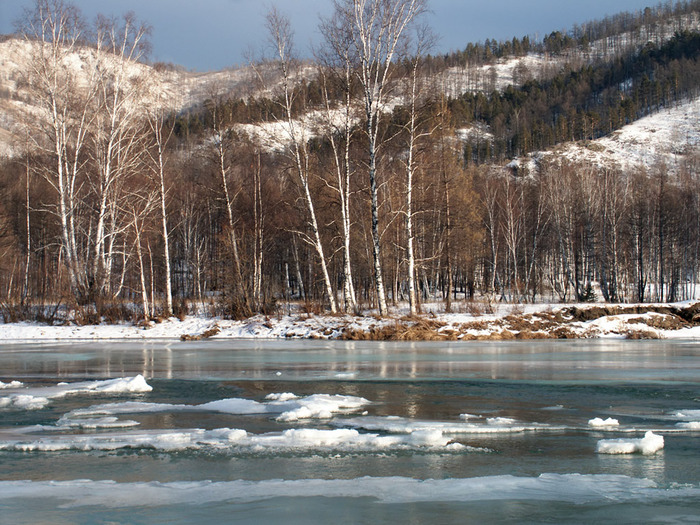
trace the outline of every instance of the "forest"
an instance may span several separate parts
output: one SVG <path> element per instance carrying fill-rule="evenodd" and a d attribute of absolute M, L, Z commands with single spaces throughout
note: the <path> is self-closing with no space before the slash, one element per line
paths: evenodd
<path fill-rule="evenodd" d="M 574 140 L 587 144 L 641 118 L 700 97 L 700 1 L 670 3 L 577 26 L 568 33 L 554 32 L 537 42 L 529 37 L 467 45 L 464 50 L 441 56 L 430 55 L 431 36 L 419 23 L 428 6 L 425 0 L 338 0 L 334 14 L 319 25 L 325 41 L 313 61 L 297 59 L 289 19 L 272 8 L 265 18 L 269 55 L 253 64 L 248 93 L 218 90 L 194 105 L 174 109 L 147 60 L 148 26 L 130 15 L 87 22 L 73 5 L 57 0 L 38 0 L 12 36 L 35 49 L 20 78 L 21 94 L 0 89 L 0 98 L 20 101 L 35 108 L 14 136 L 23 153 L 0 158 L 0 310 L 5 322 L 27 319 L 58 322 L 67 308 L 77 323 L 150 319 L 199 311 L 231 318 L 283 312 L 297 305 L 307 312 L 389 313 L 396 304 L 406 304 L 414 316 L 425 302 L 442 301 L 446 311 L 469 308 L 470 302 L 673 302 L 696 297 L 700 250 L 700 155 L 684 150 L 673 167 L 661 159 L 652 166 L 599 165 L 555 155 L 538 157 L 534 164 L 514 166 L 511 160 Z M 506 88 L 445 92 L 444 73 L 534 54 L 548 58 L 539 70 L 522 69 Z M 84 65 L 79 72 L 67 66 L 77 55 Z"/>

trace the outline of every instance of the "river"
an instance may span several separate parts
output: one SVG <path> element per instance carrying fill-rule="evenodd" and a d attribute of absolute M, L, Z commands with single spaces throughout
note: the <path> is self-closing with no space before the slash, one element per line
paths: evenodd
<path fill-rule="evenodd" d="M 208 341 L 196 342 L 88 342 L 0 345 L 0 513 L 3 523 L 382 523 L 665 522 L 697 522 L 700 511 L 700 344 L 680 341 L 559 341 L 415 343 L 308 341 Z"/>

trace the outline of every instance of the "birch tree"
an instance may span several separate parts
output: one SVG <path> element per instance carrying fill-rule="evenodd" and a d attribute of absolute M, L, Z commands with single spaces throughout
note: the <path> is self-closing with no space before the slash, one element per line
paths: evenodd
<path fill-rule="evenodd" d="M 355 174 L 351 160 L 350 149 L 354 137 L 355 119 L 355 110 L 352 102 L 353 70 L 351 40 L 347 37 L 347 33 L 339 24 L 338 17 L 322 22 L 321 29 L 325 39 L 330 48 L 322 57 L 326 67 L 320 68 L 320 75 L 323 91 L 324 108 L 326 113 L 326 133 L 332 149 L 337 192 L 339 197 L 343 238 L 343 291 L 346 311 L 357 310 L 357 302 L 353 278 L 351 251 L 351 219 L 350 212 L 351 182 Z M 328 87 L 330 71 L 335 75 L 335 80 L 341 83 L 343 90 L 342 118 L 338 125 Z"/>
<path fill-rule="evenodd" d="M 249 306 L 248 294 L 244 283 L 238 236 L 236 228 L 236 215 L 234 209 L 236 195 L 229 180 L 231 148 L 232 150 L 233 133 L 229 126 L 229 122 L 224 113 L 223 97 L 217 93 L 212 96 L 210 100 L 209 112 L 212 119 L 214 135 L 213 139 L 214 149 L 214 159 L 223 192 L 228 226 L 228 234 L 234 265 L 234 288 L 238 297 L 237 300 L 242 302 L 242 313 L 247 315 Z"/>
<path fill-rule="evenodd" d="M 304 122 L 299 123 L 294 118 L 293 108 L 295 103 L 292 82 L 292 68 L 295 64 L 292 52 L 293 36 L 289 20 L 274 8 L 266 15 L 266 24 L 272 45 L 276 53 L 282 76 L 282 107 L 284 114 L 286 131 L 289 139 L 295 177 L 300 187 L 308 215 L 307 220 L 312 233 L 304 237 L 314 249 L 318 257 L 326 292 L 329 302 L 331 313 L 337 313 L 337 305 L 321 238 L 314 201 L 311 194 L 308 143 Z"/>
<path fill-rule="evenodd" d="M 97 216 L 89 272 L 90 293 L 95 297 L 115 292 L 109 287 L 116 234 L 114 227 L 120 228 L 113 212 L 115 205 L 121 197 L 120 192 L 124 179 L 134 172 L 139 161 L 138 157 L 142 150 L 139 143 L 143 138 L 141 131 L 141 119 L 144 108 L 142 97 L 144 78 L 138 63 L 148 49 L 147 38 L 149 27 L 137 21 L 132 14 L 126 14 L 120 22 L 113 18 L 98 16 L 96 23 L 95 58 L 93 66 L 96 70 L 97 109 L 95 115 L 92 152 L 98 179 L 91 184 L 98 200 Z"/>
<path fill-rule="evenodd" d="M 417 46 L 411 63 L 408 92 L 406 96 L 406 104 L 409 109 L 409 117 L 406 131 L 408 136 L 406 145 L 407 155 L 405 166 L 406 183 L 405 190 L 405 218 L 406 240 L 405 254 L 408 273 L 407 279 L 408 283 L 409 307 L 410 315 L 414 316 L 418 313 L 416 287 L 416 261 L 414 243 L 414 212 L 413 193 L 414 175 L 417 168 L 417 150 L 419 141 L 431 134 L 431 130 L 421 130 L 421 125 L 418 106 L 420 92 L 419 79 L 419 69 L 423 53 L 432 44 L 428 29 L 423 27 L 417 38 Z M 449 203 L 447 209 L 447 226 L 449 230 Z M 449 202 L 449 192 L 445 191 L 448 202 Z M 451 289 L 448 289 L 448 306 Z M 448 277 L 451 270 L 448 263 Z M 449 238 L 449 231 L 446 238 Z"/>
<path fill-rule="evenodd" d="M 158 99 L 154 106 L 148 113 L 148 124 L 151 134 L 151 147 L 147 149 L 149 160 L 148 165 L 155 185 L 159 203 L 161 236 L 163 240 L 163 252 L 165 271 L 165 298 L 166 302 L 164 316 L 169 317 L 173 312 L 172 287 L 172 275 L 170 257 L 170 232 L 169 232 L 166 200 L 168 193 L 166 185 L 166 150 L 173 132 L 173 126 L 166 123 L 166 110 Z"/>
<path fill-rule="evenodd" d="M 32 48 L 32 58 L 28 66 L 27 81 L 36 105 L 40 111 L 36 120 L 31 123 L 33 128 L 30 134 L 32 145 L 52 158 L 51 164 L 41 170 L 42 176 L 56 192 L 56 205 L 50 210 L 57 216 L 60 226 L 61 246 L 68 273 L 71 292 L 75 300 L 80 304 L 87 299 L 88 285 L 85 268 L 79 257 L 77 215 L 79 206 L 80 178 L 85 170 L 84 152 L 94 112 L 93 102 L 96 95 L 95 70 L 89 67 L 86 78 L 76 79 L 76 73 L 69 63 L 72 56 L 81 50 L 85 31 L 85 25 L 79 10 L 71 4 L 65 4 L 60 0 L 37 0 L 33 9 L 26 12 L 20 30 L 27 45 Z"/>
<path fill-rule="evenodd" d="M 379 121 L 391 94 L 390 82 L 394 68 L 393 62 L 398 58 L 407 35 L 407 28 L 421 14 L 426 10 L 426 0 L 335 0 L 335 15 L 341 20 L 352 42 L 357 69 L 356 74 L 361 86 L 366 140 L 366 155 L 370 192 L 372 250 L 376 290 L 380 315 L 387 315 L 387 305 L 382 272 L 382 255 L 379 225 L 378 171 L 378 157 L 381 147 L 379 136 L 380 130 Z"/>

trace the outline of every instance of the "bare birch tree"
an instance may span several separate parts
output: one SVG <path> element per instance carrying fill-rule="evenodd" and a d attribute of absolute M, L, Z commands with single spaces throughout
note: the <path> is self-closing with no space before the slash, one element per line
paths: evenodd
<path fill-rule="evenodd" d="M 347 34 L 339 25 L 340 21 L 336 17 L 321 23 L 321 30 L 330 49 L 321 55 L 326 67 L 320 69 L 326 115 L 326 134 L 331 146 L 335 170 L 336 186 L 340 203 L 343 239 L 343 291 L 346 311 L 357 310 L 357 302 L 353 278 L 351 251 L 351 217 L 350 212 L 351 182 L 355 173 L 351 160 L 350 150 L 354 135 L 355 119 L 355 111 L 352 101 L 353 76 L 352 43 Z M 333 71 L 337 80 L 342 84 L 343 94 L 342 118 L 338 124 L 328 89 L 329 75 L 328 71 Z"/>
<path fill-rule="evenodd" d="M 294 118 L 293 108 L 295 103 L 292 82 L 292 69 L 296 64 L 292 54 L 293 34 L 288 19 L 274 8 L 266 15 L 266 24 L 272 44 L 277 55 L 278 62 L 282 75 L 282 102 L 287 134 L 290 141 L 295 175 L 302 192 L 308 215 L 307 220 L 312 233 L 303 237 L 313 246 L 317 254 L 323 277 L 326 292 L 332 313 L 337 313 L 337 305 L 321 238 L 314 201 L 311 194 L 308 143 L 304 122 L 299 123 Z"/>
<path fill-rule="evenodd" d="M 406 183 L 405 192 L 405 217 L 406 239 L 405 255 L 408 273 L 407 279 L 408 283 L 409 307 L 410 314 L 414 316 L 418 313 L 416 289 L 416 261 L 414 243 L 414 212 L 413 193 L 414 177 L 417 166 L 417 150 L 419 141 L 431 134 L 431 129 L 421 130 L 421 125 L 418 106 L 420 93 L 419 76 L 419 69 L 423 54 L 428 49 L 432 42 L 431 36 L 427 28 L 421 28 L 416 40 L 417 44 L 412 59 L 406 104 L 409 108 L 409 120 L 407 126 L 407 156 L 405 164 Z M 451 290 L 448 290 L 448 303 Z M 448 207 L 448 224 L 449 222 L 449 205 Z"/>
<path fill-rule="evenodd" d="M 148 112 L 148 123 L 151 134 L 152 145 L 148 150 L 149 161 L 148 165 L 157 190 L 159 204 L 161 233 L 163 241 L 163 252 L 165 271 L 165 308 L 164 315 L 167 317 L 173 314 L 172 283 L 172 275 L 170 257 L 170 234 L 168 226 L 168 220 L 166 200 L 168 193 L 166 182 L 166 149 L 173 133 L 173 126 L 166 123 L 166 109 L 157 98 L 154 105 Z"/>
<path fill-rule="evenodd" d="M 214 93 L 210 100 L 209 111 L 212 119 L 214 134 L 213 141 L 215 150 L 214 155 L 224 197 L 228 227 L 228 234 L 234 265 L 234 288 L 238 296 L 237 300 L 242 301 L 243 313 L 247 313 L 249 302 L 247 290 L 244 282 L 237 229 L 236 228 L 236 215 L 234 209 L 236 197 L 229 179 L 230 163 L 233 135 L 224 111 L 223 97 L 218 93 Z"/>
<path fill-rule="evenodd" d="M 382 273 L 381 240 L 379 226 L 379 207 L 377 171 L 380 150 L 379 123 L 380 117 L 385 110 L 390 96 L 390 82 L 394 66 L 393 61 L 398 58 L 407 34 L 407 28 L 426 8 L 426 0 L 335 0 L 335 15 L 341 20 L 353 43 L 354 55 L 357 65 L 357 77 L 361 86 L 367 144 L 367 161 L 370 191 L 371 213 L 372 252 L 374 264 L 375 284 L 380 315 L 387 315 L 387 305 Z"/>
<path fill-rule="evenodd" d="M 28 66 L 27 81 L 36 105 L 40 110 L 38 118 L 30 124 L 34 127 L 31 134 L 34 147 L 52 157 L 52 164 L 43 168 L 41 174 L 57 194 L 57 202 L 53 211 L 59 220 L 62 250 L 69 277 L 71 293 L 79 304 L 86 300 L 88 287 L 84 265 L 80 262 L 76 225 L 80 186 L 79 178 L 83 173 L 85 166 L 83 153 L 86 146 L 89 127 L 94 113 L 92 104 L 96 95 L 95 70 L 89 69 L 87 79 L 76 80 L 74 71 L 69 64 L 70 57 L 81 49 L 84 38 L 85 26 L 79 10 L 71 4 L 65 4 L 60 0 L 37 0 L 33 9 L 26 12 L 20 27 L 20 32 L 29 46 L 33 48 L 32 59 Z"/>
<path fill-rule="evenodd" d="M 116 19 L 98 16 L 96 23 L 95 60 L 93 66 L 98 72 L 96 80 L 98 106 L 95 113 L 93 140 L 93 155 L 98 179 L 92 183 L 98 202 L 97 216 L 90 264 L 89 283 L 92 295 L 114 294 L 110 284 L 114 243 L 117 233 L 114 228 L 119 228 L 116 215 L 112 214 L 116 203 L 120 198 L 120 189 L 125 178 L 135 171 L 142 149 L 139 144 L 143 137 L 141 131 L 141 120 L 144 109 L 143 96 L 145 77 L 138 63 L 148 48 L 147 36 L 150 28 L 134 19 L 133 14 L 127 14 L 120 23 Z"/>

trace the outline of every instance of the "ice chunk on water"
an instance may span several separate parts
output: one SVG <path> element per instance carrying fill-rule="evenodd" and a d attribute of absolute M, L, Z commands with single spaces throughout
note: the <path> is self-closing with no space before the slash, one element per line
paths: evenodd
<path fill-rule="evenodd" d="M 603 427 L 615 427 L 619 426 L 619 420 L 612 418 L 608 418 L 604 420 L 601 418 L 596 417 L 588 421 L 589 426 L 598 428 Z"/>
<path fill-rule="evenodd" d="M 101 404 L 82 409 L 77 409 L 65 415 L 62 419 L 69 420 L 80 418 L 126 414 L 170 412 L 215 412 L 238 415 L 267 414 L 277 415 L 277 420 L 288 422 L 304 419 L 327 419 L 338 413 L 345 413 L 352 412 L 370 403 L 367 399 L 355 396 L 316 394 L 301 398 L 290 393 L 272 395 L 266 403 L 242 398 L 227 398 L 197 405 L 135 402 L 128 402 Z"/>
<path fill-rule="evenodd" d="M 611 502 L 662 502 L 685 497 L 691 501 L 700 497 L 700 489 L 696 487 L 677 487 L 669 489 L 659 487 L 651 480 L 618 475 L 543 474 L 537 477 L 521 477 L 503 475 L 469 478 L 431 479 L 423 480 L 404 477 L 363 477 L 352 479 L 308 479 L 251 481 L 243 480 L 214 482 L 208 481 L 172 482 L 167 483 L 151 482 L 116 483 L 112 481 L 0 481 L 0 500 L 4 503 L 20 499 L 26 501 L 50 498 L 58 501 L 62 508 L 90 506 L 114 508 L 149 507 L 171 507 L 174 502 L 193 505 L 222 502 L 251 502 L 282 498 L 370 498 L 378 503 L 399 504 L 422 502 L 529 501 L 545 501 L 581 504 L 603 504 Z"/>
<path fill-rule="evenodd" d="M 337 419 L 331 423 L 337 426 L 342 426 L 394 433 L 413 433 L 419 431 L 431 431 L 436 430 L 444 433 L 455 434 L 486 434 L 517 433 L 529 431 L 556 430 L 560 428 L 544 424 L 534 423 L 525 423 L 509 418 L 490 418 L 474 421 L 460 417 L 461 421 L 439 421 L 411 419 L 395 416 L 368 416 L 343 419 Z"/>
<path fill-rule="evenodd" d="M 25 394 L 14 394 L 6 397 L 0 397 L 0 408 L 11 408 L 29 410 L 35 410 L 42 409 L 49 403 L 49 399 L 45 397 Z"/>
<path fill-rule="evenodd" d="M 19 388 L 23 386 L 23 383 L 18 381 L 10 381 L 9 383 L 5 383 L 1 381 L 0 382 L 0 390 L 4 389 L 13 388 Z"/>
<path fill-rule="evenodd" d="M 294 399 L 298 399 L 298 396 L 292 393 L 286 392 L 288 393 L 274 393 L 268 394 L 265 398 L 266 400 L 277 401 L 286 401 Z"/>
<path fill-rule="evenodd" d="M 116 417 L 88 418 L 83 419 L 67 418 L 64 416 L 58 420 L 55 426 L 62 429 L 64 428 L 73 429 L 71 428 L 92 429 L 104 429 L 125 428 L 139 426 L 138 422 L 130 420 L 120 420 Z"/>
<path fill-rule="evenodd" d="M 622 439 L 600 440 L 597 445 L 597 452 L 605 454 L 624 454 L 641 453 L 647 455 L 656 453 L 664 447 L 664 437 L 648 431 L 642 439 Z"/>
<path fill-rule="evenodd" d="M 122 393 L 143 393 L 150 392 L 152 388 L 141 374 L 133 377 L 127 377 L 105 380 L 70 383 L 60 383 L 54 386 L 22 388 L 22 384 L 17 385 L 13 383 L 3 389 L 3 394 L 0 398 L 0 407 L 6 407 L 33 410 L 44 408 L 51 400 L 62 398 L 68 395 L 103 393 L 115 394 Z"/>
<path fill-rule="evenodd" d="M 680 422 L 676 424 L 676 427 L 686 430 L 696 431 L 700 431 L 700 421 L 691 421 L 687 422 Z"/>
<path fill-rule="evenodd" d="M 368 404 L 368 400 L 363 398 L 354 396 L 336 395 L 315 394 L 305 398 L 292 400 L 299 406 L 294 406 L 282 412 L 277 418 L 278 421 L 283 421 L 287 422 L 294 421 L 301 419 L 329 419 L 336 413 L 349 412 L 357 410 Z"/>
<path fill-rule="evenodd" d="M 229 451 L 237 453 L 265 453 L 322 451 L 370 452 L 408 450 L 433 450 L 443 452 L 474 451 L 484 451 L 452 442 L 451 438 L 438 431 L 421 431 L 408 435 L 382 435 L 371 433 L 362 433 L 354 429 L 337 429 L 331 430 L 302 428 L 262 434 L 252 434 L 242 429 L 221 428 L 212 430 L 194 429 L 154 430 L 112 432 L 108 434 L 69 434 L 0 440 L 0 450 L 8 450 L 30 452 L 46 452 L 70 450 L 90 451 L 94 450 L 109 451 L 124 449 L 151 449 L 174 452 L 188 450 L 206 450 Z"/>

